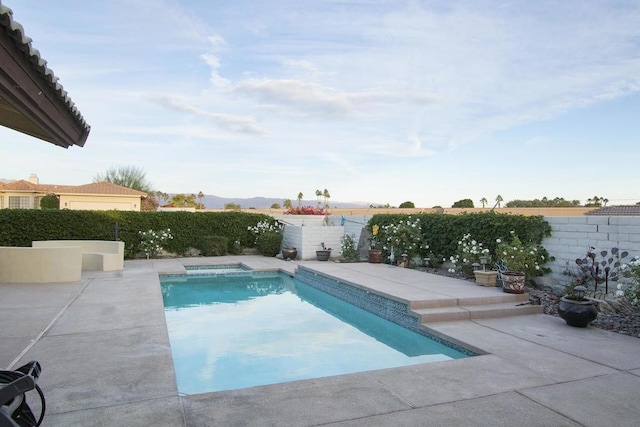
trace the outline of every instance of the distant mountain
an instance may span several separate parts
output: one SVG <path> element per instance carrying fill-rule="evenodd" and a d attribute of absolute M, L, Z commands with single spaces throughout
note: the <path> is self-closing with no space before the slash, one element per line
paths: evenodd
<path fill-rule="evenodd" d="M 283 207 L 283 203 L 286 198 L 267 198 L 263 197 L 241 198 L 225 198 L 212 195 L 204 195 L 203 202 L 207 209 L 223 209 L 226 204 L 232 203 L 238 205 L 244 209 L 254 208 L 257 209 L 265 209 L 269 208 L 276 203 Z M 329 206 L 337 208 L 368 208 L 371 203 L 363 202 L 335 202 L 329 199 Z M 315 207 L 317 204 L 317 200 L 303 200 L 301 202 L 301 206 L 311 206 Z M 292 199 L 293 205 L 295 206 L 299 205 L 297 199 Z"/>

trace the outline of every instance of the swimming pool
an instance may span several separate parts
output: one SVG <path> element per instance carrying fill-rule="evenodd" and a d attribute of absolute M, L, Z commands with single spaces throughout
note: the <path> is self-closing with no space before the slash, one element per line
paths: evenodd
<path fill-rule="evenodd" d="M 166 318 L 179 392 L 183 395 L 235 389 L 261 385 L 462 358 L 469 355 L 354 306 L 284 274 L 271 272 L 246 272 L 242 274 L 207 276 L 160 276 Z"/>

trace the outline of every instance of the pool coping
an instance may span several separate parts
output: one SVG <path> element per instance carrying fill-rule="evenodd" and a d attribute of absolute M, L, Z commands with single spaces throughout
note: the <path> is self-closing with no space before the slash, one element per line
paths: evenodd
<path fill-rule="evenodd" d="M 541 314 L 504 319 L 487 319 L 429 324 L 431 330 L 484 350 L 489 354 L 464 359 L 244 389 L 193 396 L 178 397 L 162 308 L 158 272 L 178 272 L 186 262 L 193 263 L 193 259 L 126 261 L 124 272 L 85 272 L 80 283 L 58 284 L 0 284 L 0 319 L 15 326 L 0 332 L 3 344 L 0 359 L 5 366 L 19 356 L 17 364 L 33 359 L 41 361 L 44 370 L 39 382 L 50 405 L 44 425 L 309 425 L 361 425 L 418 424 L 428 416 L 434 425 L 488 424 L 553 425 L 633 425 L 640 417 L 636 397 L 640 389 L 640 340 L 591 327 L 583 329 L 567 327 L 561 319 Z M 417 292 L 433 278 L 421 272 L 359 263 L 293 262 L 255 256 L 203 258 L 196 262 L 240 261 L 256 269 L 272 268 L 292 273 L 299 264 L 352 281 L 361 280 L 390 294 L 396 289 L 402 298 Z"/>

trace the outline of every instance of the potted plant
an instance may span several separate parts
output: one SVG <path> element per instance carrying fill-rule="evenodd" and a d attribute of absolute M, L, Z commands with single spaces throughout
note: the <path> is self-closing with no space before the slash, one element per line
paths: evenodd
<path fill-rule="evenodd" d="M 597 310 L 595 301 L 584 297 L 587 288 L 581 285 L 579 279 L 568 287 L 568 291 L 560 300 L 558 306 L 558 314 L 568 325 L 576 327 L 585 327 L 597 318 Z"/>
<path fill-rule="evenodd" d="M 600 251 L 601 260 L 597 259 L 597 255 L 594 247 L 590 247 L 585 257 L 576 259 L 577 271 L 567 271 L 566 274 L 573 276 L 573 280 L 567 288 L 564 296 L 559 300 L 558 313 L 568 325 L 578 327 L 585 327 L 598 317 L 597 303 L 593 299 L 586 297 L 587 293 L 604 298 L 609 294 L 609 283 L 618 281 L 619 277 L 618 272 L 619 267 L 624 272 L 627 266 L 619 262 L 629 254 L 625 251 L 621 252 L 615 247 L 608 251 Z M 597 287 L 604 284 L 604 289 Z"/>
<path fill-rule="evenodd" d="M 379 232 L 379 225 L 372 225 L 372 237 L 370 243 L 370 247 L 368 251 L 368 263 L 381 263 L 382 257 L 382 250 L 376 247 L 377 243 L 377 236 Z"/>
<path fill-rule="evenodd" d="M 499 239 L 496 240 L 497 245 L 495 254 L 498 261 L 498 274 L 502 282 L 503 291 L 509 293 L 521 294 L 525 292 L 526 276 L 539 276 L 549 270 L 542 266 L 547 260 L 546 251 L 539 245 L 535 245 L 528 243 L 523 243 L 515 233 L 515 231 L 511 231 L 511 241 L 509 242 Z"/>
<path fill-rule="evenodd" d="M 323 241 L 321 244 L 322 249 L 316 251 L 317 260 L 320 261 L 326 261 L 329 259 L 331 252 L 331 248 L 327 248 L 324 243 Z"/>

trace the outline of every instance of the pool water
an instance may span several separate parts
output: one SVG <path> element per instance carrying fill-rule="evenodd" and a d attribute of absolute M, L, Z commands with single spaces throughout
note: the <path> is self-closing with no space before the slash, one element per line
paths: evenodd
<path fill-rule="evenodd" d="M 283 274 L 275 273 L 210 277 L 202 276 L 162 277 L 161 283 L 165 312 L 179 392 L 185 395 L 234 389 L 299 380 L 468 357 L 464 354 L 435 341 L 351 305 Z"/>

